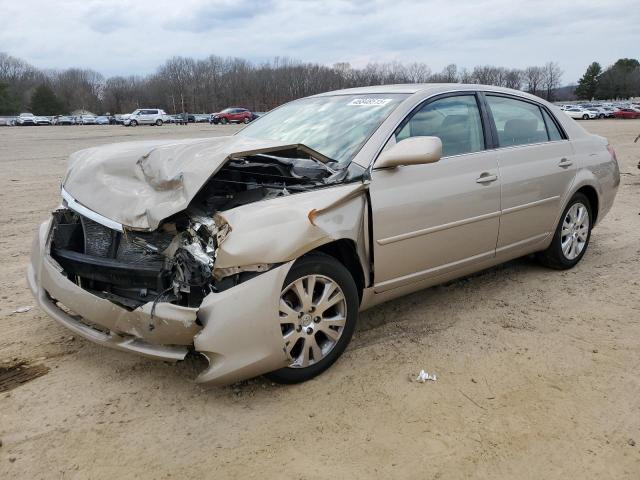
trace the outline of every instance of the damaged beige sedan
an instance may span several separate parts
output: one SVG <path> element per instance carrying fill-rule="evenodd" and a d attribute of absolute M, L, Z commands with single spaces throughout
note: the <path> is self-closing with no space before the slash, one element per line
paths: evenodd
<path fill-rule="evenodd" d="M 264 374 L 277 382 L 292 383 L 311 379 L 332 365 L 345 349 L 353 333 L 358 312 L 384 301 L 534 252 L 546 266 L 570 269 L 584 256 L 593 226 L 610 210 L 620 179 L 614 152 L 605 139 L 590 134 L 550 104 L 522 92 L 475 85 L 397 85 L 331 92 L 291 102 L 256 120 L 234 136 L 192 140 L 124 143 L 82 150 L 72 156 L 62 186 L 62 204 L 43 225 L 35 238 L 28 280 L 41 309 L 75 333 L 102 345 L 163 360 L 181 360 L 192 350 L 205 356 L 210 364 L 197 378 L 197 382 L 220 385 Z"/>

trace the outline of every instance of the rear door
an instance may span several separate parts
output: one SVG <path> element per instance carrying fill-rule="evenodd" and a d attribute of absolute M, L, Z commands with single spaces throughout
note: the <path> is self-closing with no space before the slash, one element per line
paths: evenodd
<path fill-rule="evenodd" d="M 520 248 L 538 242 L 554 232 L 556 219 L 565 203 L 576 173 L 576 160 L 571 144 L 549 110 L 535 102 L 503 95 L 487 93 L 485 97 L 498 145 L 497 152 L 501 181 L 501 213 L 497 252 Z"/>
<path fill-rule="evenodd" d="M 142 111 L 142 119 L 141 123 L 148 124 L 154 123 L 154 119 L 156 112 L 157 114 L 157 110 L 152 110 L 148 109 Z"/>
<path fill-rule="evenodd" d="M 429 100 L 406 118 L 389 142 L 394 143 L 415 136 L 438 136 L 443 142 L 443 156 L 440 161 L 431 164 L 411 165 L 390 169 L 373 169 L 370 190 L 372 209 L 375 269 L 375 291 L 380 292 L 430 278 L 494 257 L 499 224 L 500 204 L 500 186 L 496 153 L 486 150 L 487 143 L 478 96 L 472 91 L 440 96 Z"/>

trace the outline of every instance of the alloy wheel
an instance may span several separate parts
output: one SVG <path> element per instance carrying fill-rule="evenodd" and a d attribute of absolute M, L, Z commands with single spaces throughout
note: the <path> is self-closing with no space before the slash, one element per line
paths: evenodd
<path fill-rule="evenodd" d="M 589 214 L 586 206 L 579 202 L 571 206 L 567 212 L 563 221 L 561 233 L 561 248 L 564 256 L 569 260 L 573 260 L 581 254 L 585 247 L 589 234 Z"/>
<path fill-rule="evenodd" d="M 297 279 L 283 289 L 280 299 L 280 323 L 286 351 L 291 361 L 290 368 L 305 368 L 317 363 L 328 355 L 333 349 L 342 335 L 346 324 L 347 308 L 346 297 L 337 283 L 329 277 L 322 275 L 308 275 Z"/>

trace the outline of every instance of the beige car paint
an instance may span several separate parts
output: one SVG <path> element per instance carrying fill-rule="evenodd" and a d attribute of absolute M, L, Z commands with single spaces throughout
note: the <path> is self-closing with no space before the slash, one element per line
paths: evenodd
<path fill-rule="evenodd" d="M 568 140 L 559 141 L 503 148 L 497 152 L 497 156 L 501 178 L 501 206 L 500 231 L 497 248 L 509 248 L 514 245 L 535 240 L 554 231 L 556 213 L 566 202 L 575 176 L 577 159 Z"/>
<path fill-rule="evenodd" d="M 401 142 L 393 145 L 393 147 L 383 151 L 379 157 L 376 163 L 377 168 L 394 168 L 399 166 L 422 165 L 439 161 L 442 156 L 442 143 L 439 137 L 427 137 L 418 136 L 408 138 Z"/>
<path fill-rule="evenodd" d="M 174 141 L 170 140 L 154 142 L 128 142 L 87 149 L 77 152 L 71 156 L 68 171 L 63 183 L 64 190 L 83 206 L 113 221 L 135 230 L 155 230 L 162 220 L 187 208 L 188 204 L 211 176 L 230 158 L 291 148 L 298 148 L 322 161 L 327 161 L 326 157 L 303 146 L 271 141 L 232 136 Z"/>
<path fill-rule="evenodd" d="M 483 151 L 475 153 L 445 157 L 435 163 L 420 165 L 408 165 L 391 170 L 377 169 L 373 171 L 370 190 L 373 218 L 374 254 L 376 270 L 376 291 L 382 291 L 439 274 L 445 270 L 460 267 L 461 263 L 478 261 L 494 255 L 498 233 L 500 209 L 500 183 L 496 181 L 487 183 L 477 183 L 483 174 L 497 176 L 498 166 L 495 153 Z"/>
<path fill-rule="evenodd" d="M 360 182 L 318 190 L 295 196 L 296 201 L 291 201 L 290 197 L 280 197 L 267 202 L 247 204 L 226 212 L 224 216 L 232 228 L 231 232 L 219 248 L 216 261 L 216 268 L 225 268 L 262 263 L 272 264 L 295 259 L 308 251 L 333 240 L 349 239 L 355 242 L 360 240 L 362 229 L 362 217 L 364 209 L 364 200 L 361 194 L 353 198 L 352 194 L 364 191 Z M 313 224 L 309 218 L 309 213 L 316 209 Z M 346 197 L 350 199 L 343 204 L 336 205 L 337 201 Z M 333 208 L 324 210 L 332 204 Z"/>
<path fill-rule="evenodd" d="M 215 269 L 246 269 L 259 265 L 275 265 L 270 270 L 228 290 L 206 296 L 196 314 L 199 322 L 193 322 L 193 309 L 183 311 L 158 302 L 155 313 L 160 331 L 145 329 L 145 321 L 152 321 L 149 307 L 123 315 L 120 308 L 82 290 L 64 277 L 47 252 L 48 223 L 43 224 L 35 240 L 28 280 L 39 303 L 47 313 L 85 338 L 108 346 L 170 360 L 182 359 L 187 350 L 172 339 L 191 344 L 210 359 L 210 367 L 197 378 L 199 382 L 219 385 L 251 377 L 288 365 L 277 319 L 277 302 L 284 280 L 295 258 L 334 239 L 354 242 L 365 279 L 361 310 L 391 299 L 544 248 L 551 242 L 551 233 L 568 199 L 580 188 L 588 186 L 598 191 L 598 221 L 611 208 L 619 181 L 618 167 L 606 151 L 604 140 L 588 134 L 579 125 L 547 102 L 522 92 L 488 86 L 444 84 L 365 87 L 321 95 L 360 93 L 405 93 L 412 94 L 393 111 L 354 157 L 354 162 L 370 170 L 371 178 L 363 183 L 336 186 L 241 206 L 222 213 L 231 230 L 219 249 Z M 575 162 L 575 179 L 569 181 L 516 162 L 507 177 L 506 197 L 500 198 L 502 178 L 498 163 L 514 162 L 504 148 L 445 158 L 435 163 L 378 169 L 375 162 L 385 147 L 391 151 L 393 131 L 414 108 L 427 99 L 442 92 L 475 91 L 508 93 L 538 102 L 553 111 L 571 140 L 557 147 L 545 145 L 554 161 L 568 153 L 565 146 L 570 144 Z M 86 150 L 75 155 L 63 186 L 78 201 L 101 216 L 136 229 L 154 229 L 167 216 L 185 208 L 201 186 L 229 157 L 284 147 L 278 143 L 235 138 L 128 144 Z M 81 320 L 62 310 L 49 296 L 84 314 Z M 535 147 L 515 147 L 533 161 L 539 161 Z M 497 182 L 475 182 L 484 173 L 498 176 Z M 510 229 L 499 236 L 501 215 Z M 517 214 L 537 212 L 527 223 Z M 165 334 L 173 337 L 164 344 L 153 344 Z M 91 323 L 110 330 L 105 333 L 89 327 Z M 535 178 L 528 185 L 527 171 Z"/>
<path fill-rule="evenodd" d="M 198 314 L 204 326 L 203 330 L 194 337 L 194 348 L 209 360 L 209 367 L 197 377 L 196 382 L 212 385 L 223 385 L 244 378 L 248 378 L 286 366 L 290 361 L 285 352 L 279 322 L 273 320 L 279 317 L 280 293 L 287 274 L 293 263 L 288 262 L 257 277 L 253 281 L 242 283 L 231 289 L 215 294 L 211 294 L 204 299 Z"/>

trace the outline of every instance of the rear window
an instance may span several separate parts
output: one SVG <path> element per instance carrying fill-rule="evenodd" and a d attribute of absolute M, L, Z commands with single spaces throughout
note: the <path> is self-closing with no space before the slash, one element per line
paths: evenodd
<path fill-rule="evenodd" d="M 557 125 L 548 113 L 543 109 L 542 110 L 543 116 L 546 124 L 549 138 L 550 141 L 558 141 L 563 139 L 562 133 L 559 130 Z"/>

